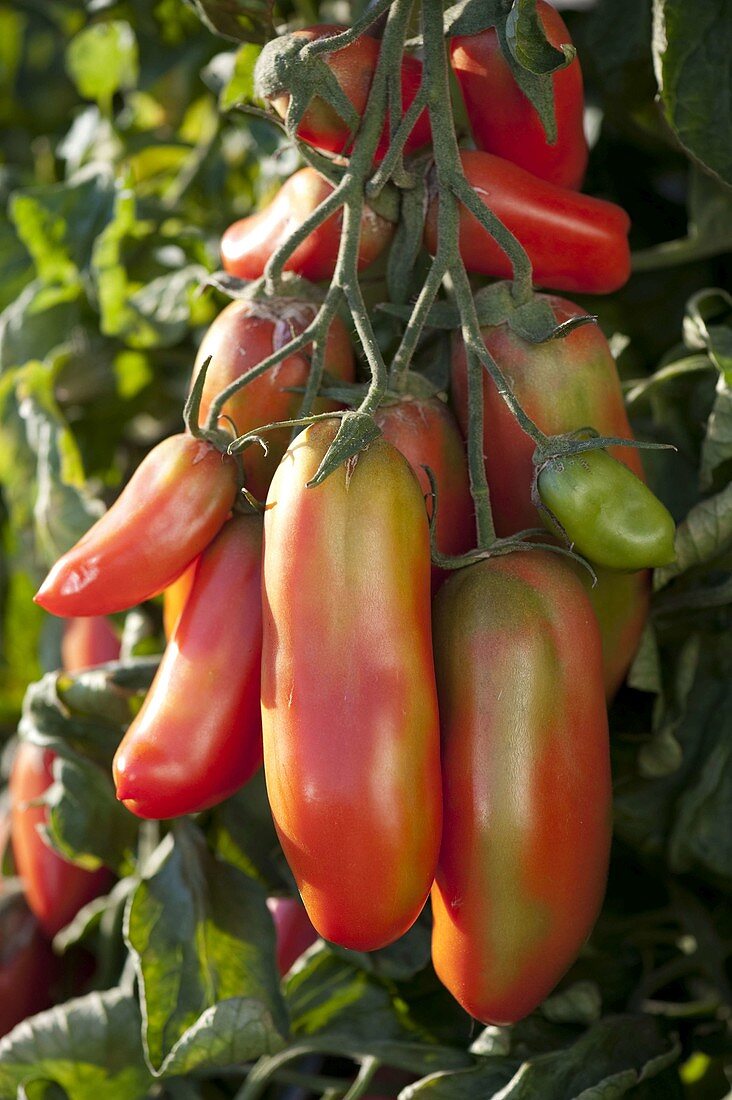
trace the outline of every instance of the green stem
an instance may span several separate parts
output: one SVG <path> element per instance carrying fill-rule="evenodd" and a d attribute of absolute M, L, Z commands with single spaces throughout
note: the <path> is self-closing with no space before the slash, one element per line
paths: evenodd
<path fill-rule="evenodd" d="M 399 346 L 393 358 L 390 373 L 390 388 L 399 393 L 404 391 L 410 365 L 430 309 L 436 297 L 447 269 L 447 264 L 438 247 L 438 253 L 434 259 L 419 295 Z"/>
<path fill-rule="evenodd" d="M 360 18 L 353 23 L 351 27 L 336 35 L 311 41 L 302 51 L 302 57 L 315 56 L 324 53 L 334 52 L 347 46 L 359 37 L 390 8 L 392 0 L 376 0 Z"/>
<path fill-rule="evenodd" d="M 276 294 L 283 273 L 284 265 L 298 246 L 331 215 L 335 213 L 344 203 L 345 186 L 346 176 L 316 208 L 272 253 L 264 269 L 265 287 L 268 294 Z"/>
<path fill-rule="evenodd" d="M 366 195 L 372 198 L 377 196 L 398 168 L 405 144 L 419 116 L 426 106 L 428 97 L 426 86 L 422 84 L 414 98 L 398 125 L 391 139 L 389 148 L 381 163 L 366 187 Z"/>
<path fill-rule="evenodd" d="M 466 356 L 468 399 L 468 463 L 471 494 L 475 505 L 477 543 L 478 549 L 485 549 L 495 542 L 496 536 L 490 503 L 490 497 L 483 450 L 484 428 L 483 372 L 479 361 L 475 355 L 466 349 Z"/>
<path fill-rule="evenodd" d="M 530 260 L 525 250 L 518 240 L 481 199 L 461 171 L 452 177 L 451 186 L 454 195 L 479 222 L 494 239 L 509 259 L 513 268 L 513 287 L 512 292 L 514 299 L 520 303 L 528 302 L 532 295 L 532 269 Z"/>
<path fill-rule="evenodd" d="M 379 1059 L 374 1056 L 369 1056 L 364 1058 L 357 1076 L 352 1086 L 344 1095 L 343 1100 L 357 1100 L 364 1095 L 369 1085 L 380 1065 Z"/>

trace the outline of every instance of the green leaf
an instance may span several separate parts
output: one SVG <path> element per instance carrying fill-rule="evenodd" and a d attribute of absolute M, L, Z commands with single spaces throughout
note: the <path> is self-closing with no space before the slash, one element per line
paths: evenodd
<path fill-rule="evenodd" d="M 254 97 L 254 69 L 261 50 L 257 44 L 245 43 L 235 51 L 219 54 L 208 64 L 202 74 L 205 83 L 217 93 L 219 109 L 226 112 L 238 104 L 251 101 Z"/>
<path fill-rule="evenodd" d="M 719 493 L 695 506 L 676 530 L 676 563 L 655 571 L 655 587 L 662 587 L 688 570 L 711 563 L 717 558 L 732 551 L 732 483 Z"/>
<path fill-rule="evenodd" d="M 146 1054 L 155 1072 L 163 1075 L 251 1060 L 280 1050 L 288 1026 L 275 966 L 274 930 L 263 889 L 238 869 L 210 855 L 197 828 L 181 820 L 153 854 L 128 907 L 125 936 L 135 959 L 144 1009 Z"/>
<path fill-rule="evenodd" d="M 417 921 L 408 932 L 390 946 L 374 952 L 362 953 L 331 945 L 331 950 L 352 965 L 373 975 L 385 979 L 402 980 L 409 979 L 429 964 L 430 960 L 431 923 L 424 918 Z"/>
<path fill-rule="evenodd" d="M 548 42 L 536 9 L 536 0 L 513 0 L 513 5 L 507 17 L 505 27 L 505 35 L 511 54 L 519 64 L 523 68 L 536 75 L 546 75 L 566 66 L 575 56 L 575 49 L 568 43 L 566 52 L 556 48 Z"/>
<path fill-rule="evenodd" d="M 727 253 L 732 249 L 732 194 L 729 188 L 702 170 L 693 163 L 690 167 L 688 209 L 688 233 L 686 237 L 668 241 L 648 249 L 636 252 L 632 256 L 633 270 L 638 272 L 660 270 L 680 264 L 685 264 Z"/>
<path fill-rule="evenodd" d="M 138 47 L 134 32 L 129 23 L 121 20 L 96 23 L 80 31 L 72 40 L 67 48 L 66 61 L 68 71 L 81 97 L 96 100 L 103 109 L 108 109 L 115 92 L 122 90 L 128 90 L 136 86 L 139 73 Z"/>
<path fill-rule="evenodd" d="M 732 101 L 729 96 L 720 95 L 720 89 L 728 86 L 729 58 L 732 51 L 732 21 L 727 0 L 696 0 L 692 5 L 684 0 L 654 0 L 653 54 L 656 75 L 665 116 L 679 140 L 689 154 L 723 182 L 732 184 L 732 146 L 728 138 L 732 128 Z"/>
<path fill-rule="evenodd" d="M 55 1082 L 63 1088 L 68 1100 L 88 1100 L 91 1095 L 103 1096 L 109 1100 L 130 1100 L 146 1096 L 153 1081 L 144 1063 L 140 1034 L 141 1020 L 136 999 L 120 989 L 111 989 L 101 993 L 91 993 L 33 1017 L 16 1028 L 0 1042 L 0 1095 L 12 1097 L 20 1087 L 35 1081 Z"/>
<path fill-rule="evenodd" d="M 197 13 L 202 22 L 213 32 L 225 38 L 248 43 L 265 43 L 274 32 L 273 23 L 273 0 L 185 0 Z"/>
<path fill-rule="evenodd" d="M 206 839 L 216 855 L 262 883 L 265 887 L 274 892 L 293 889 L 294 884 L 277 837 L 267 797 L 263 772 L 261 768 L 243 789 L 211 810 Z"/>

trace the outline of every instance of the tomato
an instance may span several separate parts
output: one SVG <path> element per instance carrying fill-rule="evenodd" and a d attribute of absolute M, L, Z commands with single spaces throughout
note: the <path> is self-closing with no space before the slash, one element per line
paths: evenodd
<path fill-rule="evenodd" d="M 561 526 L 564 534 L 576 550 L 591 561 L 610 569 L 629 571 L 667 565 L 675 560 L 674 540 L 675 526 L 670 513 L 641 480 L 604 450 L 593 450 L 574 455 L 566 455 L 547 461 L 539 471 L 537 485 L 541 501 Z M 556 526 L 549 521 L 550 530 Z"/>
<path fill-rule="evenodd" d="M 522 407 L 543 432 L 557 436 L 589 426 L 606 436 L 630 439 L 634 438 L 625 409 L 620 382 L 611 350 L 599 326 L 589 323 L 573 330 L 566 337 L 532 345 L 514 333 L 507 324 L 484 327 L 481 331 L 485 343 Z M 540 525 L 540 516 L 531 501 L 534 442 L 524 433 L 491 380 L 484 378 L 484 455 L 494 521 L 498 535 L 503 537 Z M 645 575 L 619 575 L 600 570 L 597 584 L 589 592 L 601 627 L 608 695 L 615 693 L 635 653 L 648 611 L 648 583 Z M 452 351 L 452 393 L 462 430 L 467 432 L 467 381 L 464 343 L 456 336 Z M 586 312 L 575 304 L 555 296 L 544 296 L 560 325 Z M 644 477 L 640 453 L 636 448 L 616 447 L 609 452 L 638 476 Z M 578 570 L 584 580 L 591 581 L 585 569 Z"/>
<path fill-rule="evenodd" d="M 109 620 L 104 615 L 71 619 L 65 626 L 61 647 L 62 661 L 64 669 L 71 672 L 116 660 L 120 651 L 120 642 Z"/>
<path fill-rule="evenodd" d="M 576 56 L 568 66 L 552 74 L 557 136 L 555 144 L 549 144 L 539 115 L 516 81 L 500 47 L 495 29 L 491 27 L 475 35 L 454 37 L 451 42 L 451 65 L 460 85 L 477 148 L 501 157 L 558 186 L 573 189 L 581 188 L 588 159 L 588 149 L 583 129 L 583 85 L 581 68 Z M 545 0 L 538 0 L 536 10 L 548 41 L 557 48 L 572 42 L 562 16 Z"/>
<path fill-rule="evenodd" d="M 379 407 L 375 419 L 385 438 L 408 459 L 427 498 L 428 515 L 432 515 L 431 488 L 424 466 L 429 466 L 435 475 L 438 493 L 437 545 L 442 554 L 458 555 L 472 548 L 475 542 L 475 526 L 474 507 L 470 491 L 467 460 L 457 424 L 447 406 L 437 398 L 405 398 L 397 402 Z M 448 572 L 432 565 L 433 591 L 439 586 Z"/>
<path fill-rule="evenodd" d="M 180 433 L 161 442 L 144 459 L 117 500 L 72 549 L 57 561 L 34 600 L 52 614 L 67 616 L 103 615 L 128 609 L 155 595 L 176 579 L 217 533 L 233 506 L 237 492 L 237 464 L 212 445 Z"/>
<path fill-rule="evenodd" d="M 307 488 L 338 429 L 328 421 L 309 426 L 289 447 L 271 485 L 266 508 L 263 577 L 264 630 L 262 668 L 262 710 L 266 783 L 275 825 L 310 918 L 320 936 L 355 950 L 372 950 L 392 942 L 409 928 L 423 907 L 434 875 L 441 825 L 438 720 L 431 644 L 429 535 L 421 488 L 404 457 L 381 437 L 315 488 Z"/>
<path fill-rule="evenodd" d="M 5 1035 L 24 1019 L 49 1007 L 51 1002 L 50 989 L 58 970 L 58 960 L 42 935 L 37 921 L 29 910 L 17 883 L 0 879 L 0 1036 Z"/>
<path fill-rule="evenodd" d="M 229 520 L 199 560 L 191 590 L 142 707 L 125 734 L 112 763 L 117 796 L 133 813 L 146 818 L 168 818 L 201 811 L 223 800 L 249 780 L 261 763 L 261 725 L 259 695 L 262 624 L 260 587 L 262 523 L 260 517 L 239 515 Z"/>
<path fill-rule="evenodd" d="M 268 905 L 274 922 L 276 935 L 277 964 L 280 975 L 283 976 L 288 973 L 294 963 L 317 939 L 317 934 L 300 900 L 292 897 L 276 898 L 268 898 Z"/>
<path fill-rule="evenodd" d="M 45 824 L 47 811 L 44 805 L 28 805 L 41 797 L 53 781 L 52 768 L 55 753 L 27 742 L 21 742 L 13 762 L 9 784 L 11 800 L 11 837 L 16 868 L 24 883 L 27 902 L 47 936 L 52 937 L 69 923 L 80 909 L 107 889 L 112 880 L 106 868 L 92 872 L 67 861 L 43 841 L 37 827 Z"/>
<path fill-rule="evenodd" d="M 163 596 L 163 626 L 166 639 L 170 639 L 191 591 L 199 559 L 197 557 L 176 580 L 164 589 Z"/>
<path fill-rule="evenodd" d="M 441 723 L 444 796 L 443 838 L 432 901 L 434 918 L 432 956 L 438 977 L 467 1011 L 484 1023 L 507 1024 L 524 1018 L 547 995 L 575 959 L 599 912 L 605 886 L 611 834 L 611 792 L 608 739 L 599 633 L 588 598 L 570 567 L 551 552 L 533 551 L 484 560 L 456 572 L 441 588 L 434 605 L 434 645 Z"/>
<path fill-rule="evenodd" d="M 301 332 L 312 322 L 317 311 L 317 305 L 294 299 L 272 301 L 234 301 L 227 306 L 208 329 L 200 346 L 194 369 L 194 378 L 205 359 L 211 356 L 201 403 L 201 416 L 206 419 L 213 400 L 224 388 L 250 370 Z M 248 384 L 226 403 L 223 414 L 234 424 L 237 434 L 244 434 L 268 423 L 295 418 L 302 403 L 303 392 L 287 392 L 293 388 L 304 387 L 308 379 L 312 346 L 308 345 Z M 266 433 L 268 451 L 266 455 L 257 443 L 242 452 L 246 487 L 259 499 L 264 499 L 273 475 L 290 439 L 290 428 Z M 336 316 L 330 326 L 325 353 L 325 370 L 336 378 L 350 381 L 354 380 L 354 359 L 347 328 Z M 315 414 L 337 408 L 336 403 L 318 398 L 311 409 Z"/>
<path fill-rule="evenodd" d="M 630 253 L 627 238 L 630 223 L 626 212 L 613 203 L 558 187 L 505 160 L 482 151 L 462 151 L 460 155 L 465 176 L 484 204 L 494 212 L 525 248 L 533 266 L 533 279 L 537 285 L 590 294 L 608 293 L 621 287 L 630 276 Z M 505 278 L 512 276 L 511 262 L 492 237 L 465 208 L 460 207 L 459 250 L 469 272 Z M 437 195 L 433 193 L 428 208 L 424 238 L 427 249 L 434 255 L 437 247 Z"/>
<path fill-rule="evenodd" d="M 223 267 L 229 273 L 245 279 L 255 279 L 260 277 L 270 256 L 333 191 L 333 186 L 310 167 L 300 170 L 286 180 L 272 201 L 263 209 L 233 223 L 225 232 L 220 243 Z M 284 268 L 315 282 L 330 278 L 334 273 L 339 247 L 343 213 L 342 208 L 321 223 L 289 256 Z M 362 270 L 375 260 L 392 239 L 395 226 L 365 205 L 362 216 L 357 269 Z"/>
<path fill-rule="evenodd" d="M 357 40 L 338 50 L 321 56 L 335 76 L 340 86 L 359 116 L 363 116 L 380 50 L 380 41 L 362 34 Z M 297 129 L 297 137 L 318 149 L 338 154 L 349 154 L 353 149 L 353 135 L 342 118 L 326 100 L 315 96 L 306 109 Z M 422 77 L 422 63 L 411 55 L 404 55 L 401 70 L 401 91 L 402 115 L 407 111 L 419 89 Z M 428 113 L 425 109 L 417 120 L 405 145 L 405 153 L 411 153 L 429 143 L 431 134 Z M 337 34 L 346 28 L 338 25 L 318 25 L 313 27 L 293 32 L 290 37 L 311 41 Z M 285 118 L 290 100 L 289 94 L 283 90 L 270 95 L 264 87 L 262 96 L 269 99 L 280 117 Z M 375 156 L 375 161 L 381 161 L 388 150 L 390 139 L 388 121 L 384 127 Z M 268 50 L 266 46 L 262 53 L 255 79 L 267 61 Z M 275 38 L 269 50 L 281 49 L 281 40 Z"/>

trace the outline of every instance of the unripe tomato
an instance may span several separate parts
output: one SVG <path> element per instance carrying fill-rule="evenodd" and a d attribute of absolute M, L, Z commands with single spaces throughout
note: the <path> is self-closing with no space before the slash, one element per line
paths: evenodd
<path fill-rule="evenodd" d="M 336 77 L 340 86 L 359 116 L 363 116 L 380 50 L 380 42 L 366 35 L 362 35 L 352 43 L 338 50 L 321 56 Z M 352 150 L 354 136 L 338 113 L 326 100 L 316 96 L 308 106 L 297 128 L 297 137 L 318 149 L 338 154 L 349 154 Z M 422 80 L 422 64 L 417 58 L 404 54 L 401 67 L 401 91 L 402 115 L 406 112 L 414 99 Z M 405 145 L 405 153 L 412 153 L 430 142 L 429 114 L 425 109 L 417 120 Z M 292 32 L 291 37 L 309 41 L 338 34 L 346 28 L 340 25 L 324 24 Z M 265 95 L 280 116 L 285 119 L 291 97 L 285 90 L 273 96 Z M 389 127 L 386 121 L 374 159 L 377 163 L 382 160 L 389 147 Z M 268 46 L 264 47 L 255 74 L 255 80 L 267 60 Z M 270 51 L 281 46 L 280 40 L 276 39 L 269 46 Z"/>
<path fill-rule="evenodd" d="M 289 447 L 271 485 L 266 508 L 263 579 L 264 629 L 262 668 L 262 710 L 266 783 L 275 825 L 310 918 L 320 936 L 355 950 L 372 950 L 392 942 L 409 928 L 421 911 L 434 875 L 441 827 L 439 737 L 430 627 L 430 561 L 427 517 L 420 487 L 405 458 L 380 437 L 315 488 L 306 488 L 337 433 L 335 424 L 323 422 L 310 426 Z"/>
<path fill-rule="evenodd" d="M 675 526 L 670 513 L 646 485 L 627 468 L 603 450 L 592 451 L 550 459 L 539 469 L 537 485 L 542 502 L 561 526 L 565 535 L 576 550 L 591 561 L 610 569 L 629 571 L 668 565 L 675 560 L 674 538 Z M 548 520 L 549 530 L 556 530 L 556 525 Z"/>
<path fill-rule="evenodd" d="M 46 935 L 52 937 L 69 923 L 83 906 L 105 891 L 111 882 L 111 876 L 106 869 L 90 871 L 70 863 L 44 842 L 38 830 L 46 821 L 46 806 L 29 804 L 41 798 L 53 781 L 52 769 L 54 753 L 26 741 L 19 745 L 12 767 L 9 784 L 11 800 L 11 837 L 16 868 L 23 881 L 28 905 L 37 918 Z"/>
<path fill-rule="evenodd" d="M 211 357 L 201 401 L 201 416 L 205 421 L 214 398 L 232 382 L 248 372 L 306 328 L 314 319 L 318 307 L 311 303 L 294 299 L 263 301 L 233 301 L 223 310 L 204 335 L 194 366 L 193 379 L 206 359 Z M 302 402 L 302 392 L 287 392 L 306 385 L 309 374 L 312 345 L 308 345 L 249 383 L 225 404 L 223 414 L 233 423 L 237 434 L 244 434 L 268 423 L 295 418 Z M 288 445 L 292 430 L 286 428 L 266 433 L 267 453 L 256 443 L 242 453 L 246 487 L 259 499 L 264 499 L 275 470 Z M 336 378 L 351 382 L 354 378 L 354 358 L 347 329 L 339 317 L 334 317 L 329 330 L 325 353 L 325 370 Z M 319 413 L 338 408 L 337 403 L 320 398 L 314 402 L 312 412 Z"/>
<path fill-rule="evenodd" d="M 300 899 L 289 897 L 271 897 L 267 902 L 275 926 L 277 967 L 281 976 L 287 974 L 296 960 L 316 941 L 317 934 Z"/>
<path fill-rule="evenodd" d="M 470 490 L 467 460 L 457 424 L 447 406 L 437 398 L 411 398 L 380 406 L 375 419 L 385 438 L 407 458 L 416 475 L 427 501 L 428 516 L 432 515 L 431 487 L 424 466 L 430 467 L 436 479 L 438 498 L 438 509 L 436 533 L 438 550 L 447 555 L 459 555 L 470 549 L 475 543 L 475 512 Z M 434 592 L 446 575 L 446 571 L 432 565 L 432 585 Z"/>
<path fill-rule="evenodd" d="M 136 815 L 147 818 L 169 818 L 200 811 L 222 801 L 249 780 L 261 763 L 261 723 L 259 701 L 261 642 L 261 602 L 260 587 L 262 522 L 259 516 L 239 515 L 230 519 L 199 559 L 190 592 L 142 708 L 129 727 L 114 757 L 113 771 L 118 798 Z"/>
<path fill-rule="evenodd" d="M 308 167 L 298 171 L 284 183 L 272 201 L 263 209 L 233 223 L 224 233 L 221 243 L 222 264 L 227 272 L 245 279 L 256 279 L 262 275 L 269 257 L 333 191 L 333 186 L 313 169 Z M 283 268 L 315 282 L 330 278 L 334 272 L 339 248 L 343 212 L 341 208 L 313 231 L 290 255 Z M 357 269 L 362 270 L 375 260 L 388 244 L 394 233 L 394 225 L 365 205 L 362 216 Z"/>
<path fill-rule="evenodd" d="M 50 613 L 63 616 L 101 615 L 129 609 L 163 590 L 177 578 L 217 533 L 230 511 L 238 491 L 236 462 L 207 443 L 180 433 L 160 442 L 144 459 L 116 501 L 72 549 L 58 560 L 36 595 L 34 600 Z"/>
<path fill-rule="evenodd" d="M 71 619 L 65 626 L 61 647 L 62 662 L 65 670 L 73 672 L 117 659 L 120 651 L 120 642 L 109 620 L 104 615 Z"/>
<path fill-rule="evenodd" d="M 588 158 L 588 150 L 583 128 L 583 85 L 581 68 L 577 57 L 566 67 L 552 74 L 557 136 L 555 144 L 549 144 L 538 113 L 518 84 L 499 44 L 495 28 L 491 27 L 475 35 L 454 37 L 451 42 L 451 65 L 459 82 L 478 149 L 497 155 L 558 186 L 573 189 L 581 188 Z M 536 10 L 548 40 L 556 48 L 572 42 L 562 17 L 547 0 L 537 0 Z"/>
<path fill-rule="evenodd" d="M 432 899 L 434 918 L 432 954 L 438 977 L 467 1011 L 485 1023 L 510 1024 L 528 1015 L 551 990 L 576 957 L 598 914 L 605 887 L 611 832 L 611 792 L 607 725 L 599 634 L 590 603 L 571 567 L 550 552 L 528 551 L 482 561 L 456 572 L 441 588 L 434 605 L 434 646 L 441 722 L 444 799 L 443 840 Z"/>
<path fill-rule="evenodd" d="M 515 334 L 507 324 L 482 327 L 483 340 L 522 407 L 544 433 L 555 436 L 591 426 L 605 436 L 630 439 L 634 438 L 625 409 L 619 377 L 610 348 L 599 326 L 587 324 L 573 330 L 566 337 L 532 345 Z M 531 500 L 534 442 L 523 431 L 493 383 L 485 376 L 483 390 L 484 420 L 483 450 L 496 532 L 503 537 L 540 525 L 540 517 Z M 597 584 L 588 592 L 600 622 L 608 696 L 614 695 L 634 655 L 643 630 L 648 608 L 648 578 L 643 574 L 615 574 L 600 569 Z M 452 393 L 462 430 L 467 432 L 467 376 L 463 339 L 455 337 L 452 350 Z M 545 296 L 560 324 L 585 313 L 577 304 L 555 296 Z M 609 452 L 641 478 L 643 474 L 640 452 L 634 447 L 615 447 Z M 585 568 L 578 570 L 583 581 L 591 581 Z"/>
<path fill-rule="evenodd" d="M 51 1000 L 50 989 L 58 970 L 58 960 L 42 935 L 37 921 L 29 909 L 17 882 L 0 879 L 0 1038 L 24 1019 L 49 1007 Z"/>
<path fill-rule="evenodd" d="M 627 237 L 630 222 L 625 211 L 615 204 L 556 186 L 503 159 L 481 151 L 461 151 L 460 156 L 465 176 L 484 204 L 490 208 L 523 245 L 533 265 L 533 280 L 536 285 L 589 294 L 609 293 L 621 287 L 630 276 L 630 254 Z M 469 272 L 504 278 L 512 277 L 512 268 L 509 259 L 493 238 L 462 205 L 460 211 L 459 249 Z M 438 195 L 433 193 L 428 208 L 424 237 L 426 249 L 434 255 L 437 248 L 437 223 Z"/>

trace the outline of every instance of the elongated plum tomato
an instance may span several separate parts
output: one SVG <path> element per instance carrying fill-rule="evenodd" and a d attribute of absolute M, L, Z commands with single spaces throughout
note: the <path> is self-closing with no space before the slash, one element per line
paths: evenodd
<path fill-rule="evenodd" d="M 166 640 L 170 640 L 191 591 L 199 559 L 197 557 L 172 584 L 166 587 L 163 593 L 163 624 Z"/>
<path fill-rule="evenodd" d="M 59 961 L 42 935 L 37 920 L 29 910 L 17 880 L 0 879 L 0 1038 L 6 1034 L 25 1018 L 47 1008 L 51 1002 L 50 988 L 56 976 Z"/>
<path fill-rule="evenodd" d="M 566 66 L 552 74 L 557 140 L 553 144 L 549 143 L 538 113 L 517 82 L 500 46 L 495 28 L 491 27 L 477 34 L 452 38 L 450 47 L 451 65 L 459 83 L 478 149 L 497 155 L 558 186 L 573 189 L 581 188 L 588 158 L 588 150 L 583 128 L 584 103 L 582 73 L 577 56 Z M 562 17 L 547 0 L 537 0 L 536 10 L 548 41 L 557 48 L 572 42 Z"/>
<path fill-rule="evenodd" d="M 611 832 L 611 794 L 608 739 L 599 632 L 588 598 L 571 568 L 550 552 L 535 551 L 484 560 L 457 572 L 444 583 L 434 604 L 434 643 L 441 725 L 444 796 L 443 838 L 432 901 L 434 917 L 432 957 L 439 978 L 467 1011 L 485 1023 L 508 1024 L 524 1018 L 547 995 L 575 959 L 596 918 L 605 888 Z"/>
<path fill-rule="evenodd" d="M 72 672 L 117 659 L 120 651 L 120 642 L 109 620 L 104 616 L 92 616 L 72 619 L 66 624 L 61 645 L 62 662 L 65 670 Z"/>
<path fill-rule="evenodd" d="M 281 976 L 287 974 L 296 960 L 317 940 L 317 934 L 300 900 L 292 897 L 271 897 L 267 902 L 275 926 L 276 938 L 277 966 Z"/>
<path fill-rule="evenodd" d="M 592 562 L 609 569 L 629 571 L 668 565 L 675 560 L 674 538 L 675 528 L 672 516 L 650 489 L 625 466 L 603 450 L 592 450 L 583 453 L 552 458 L 539 469 L 537 486 L 540 498 L 576 550 Z M 548 525 L 551 531 L 556 527 L 549 519 Z"/>
<path fill-rule="evenodd" d="M 233 301 L 223 310 L 204 335 L 194 366 L 194 380 L 205 359 L 211 357 L 202 396 L 201 415 L 205 419 L 216 396 L 232 382 L 256 368 L 261 362 L 300 333 L 314 320 L 318 306 L 295 298 L 266 301 Z M 303 398 L 302 390 L 309 379 L 311 344 L 249 382 L 226 403 L 222 413 L 233 423 L 237 434 L 244 434 L 265 424 L 297 417 Z M 264 499 L 275 470 L 288 445 L 291 432 L 286 428 L 266 433 L 267 453 L 256 443 L 242 453 L 246 487 L 259 499 Z M 354 358 L 347 330 L 340 318 L 334 317 L 326 341 L 324 370 L 336 378 L 351 382 L 354 377 Z M 336 403 L 318 397 L 311 408 L 314 414 L 338 408 Z"/>
<path fill-rule="evenodd" d="M 363 116 L 380 50 L 380 41 L 362 34 L 353 42 L 338 50 L 321 55 L 321 59 L 328 65 L 359 117 Z M 340 154 L 349 154 L 353 145 L 353 135 L 340 115 L 325 99 L 315 96 L 307 107 L 297 128 L 297 137 L 320 150 Z M 263 97 L 269 99 L 280 117 L 285 118 L 290 100 L 289 92 L 282 90 L 269 95 L 267 79 L 260 81 L 268 64 L 268 55 L 282 49 L 282 39 L 275 39 L 264 48 L 255 70 L 255 81 L 264 85 L 260 90 Z M 401 91 L 402 115 L 406 112 L 417 94 L 422 78 L 422 63 L 411 55 L 404 55 L 401 67 Z M 429 143 L 431 134 L 428 113 L 426 108 L 418 118 L 405 144 L 405 154 L 413 152 Z M 288 38 L 310 41 L 338 34 L 346 28 L 340 25 L 324 24 L 293 32 Z M 389 128 L 386 122 L 374 158 L 377 163 L 382 160 L 389 147 Z"/>
<path fill-rule="evenodd" d="M 438 494 L 437 545 L 441 552 L 448 555 L 459 555 L 470 549 L 475 542 L 474 509 L 470 488 L 466 455 L 458 427 L 451 412 L 441 400 L 434 398 L 407 398 L 379 408 L 375 419 L 385 438 L 407 458 L 415 473 L 427 501 L 428 516 L 432 515 L 431 487 L 424 466 L 429 466 L 435 476 Z M 432 585 L 434 592 L 448 572 L 433 564 L 432 569 Z"/>
<path fill-rule="evenodd" d="M 53 781 L 52 771 L 55 754 L 28 742 L 21 742 L 13 762 L 9 784 L 11 800 L 11 838 L 16 868 L 24 883 L 27 902 L 47 936 L 52 937 L 72 920 L 80 908 L 105 891 L 112 880 L 107 869 L 91 871 L 77 866 L 63 858 L 43 840 L 38 830 L 46 821 L 47 810 L 43 804 L 31 805 L 42 796 Z"/>
<path fill-rule="evenodd" d="M 422 909 L 434 875 L 441 825 L 439 737 L 430 627 L 430 561 L 427 517 L 420 487 L 405 458 L 381 437 L 315 488 L 306 488 L 337 433 L 335 424 L 323 422 L 311 426 L 290 445 L 271 485 L 264 519 L 262 709 L 266 784 L 275 825 L 310 918 L 317 931 L 328 940 L 356 950 L 372 950 L 392 942 L 410 927 Z"/>
<path fill-rule="evenodd" d="M 482 338 L 524 410 L 544 433 L 555 436 L 593 426 L 601 435 L 632 440 L 633 435 L 625 409 L 619 377 L 608 342 L 598 326 L 590 323 L 570 331 L 566 337 L 533 344 L 518 337 L 506 323 L 481 328 Z M 531 500 L 534 443 L 520 427 L 496 387 L 485 377 L 483 388 L 484 429 L 483 450 L 496 532 L 501 538 L 541 524 L 540 517 Z M 578 572 L 587 587 L 600 624 L 608 696 L 612 696 L 620 685 L 634 655 L 646 621 L 649 598 L 647 574 L 598 572 L 598 583 L 593 588 L 587 570 L 580 568 Z M 458 336 L 453 340 L 451 363 L 452 394 L 460 425 L 467 434 L 467 381 L 464 343 Z M 577 304 L 556 296 L 544 296 L 560 325 L 585 313 Z M 615 447 L 609 452 L 642 479 L 644 473 L 639 450 L 629 447 Z"/>
<path fill-rule="evenodd" d="M 460 156 L 465 177 L 481 200 L 515 236 L 527 252 L 533 267 L 533 280 L 536 285 L 586 294 L 608 294 L 625 284 L 630 274 L 630 254 L 627 236 L 630 224 L 626 212 L 613 203 L 558 187 L 503 159 L 481 151 L 461 151 Z M 509 259 L 496 242 L 465 207 L 460 206 L 459 249 L 469 272 L 504 278 L 512 277 L 512 268 Z M 438 195 L 433 193 L 428 207 L 424 238 L 426 248 L 434 255 L 437 247 L 437 221 Z"/>
<path fill-rule="evenodd" d="M 288 178 L 271 202 L 263 209 L 233 223 L 224 233 L 221 242 L 222 267 L 229 273 L 245 279 L 255 279 L 260 277 L 270 256 L 333 191 L 333 186 L 313 169 L 307 166 Z M 329 217 L 298 245 L 283 267 L 314 282 L 331 278 L 335 269 L 340 240 L 343 213 L 342 208 Z M 391 240 L 395 226 L 365 205 L 362 216 L 357 269 L 362 270 L 374 261 Z"/>
<path fill-rule="evenodd" d="M 141 710 L 128 729 L 114 757 L 113 772 L 118 797 L 133 813 L 146 818 L 169 818 L 203 810 L 223 800 L 245 783 L 261 764 L 261 725 L 259 697 L 262 621 L 260 586 L 262 523 L 258 516 L 233 516 L 201 556 L 188 597 Z"/>
<path fill-rule="evenodd" d="M 230 511 L 237 493 L 236 462 L 207 443 L 180 433 L 161 442 L 144 459 L 116 501 L 72 549 L 56 562 L 34 599 L 43 609 L 60 616 L 83 616 L 107 614 L 128 609 L 157 594 L 176 579 L 217 533 Z"/>

